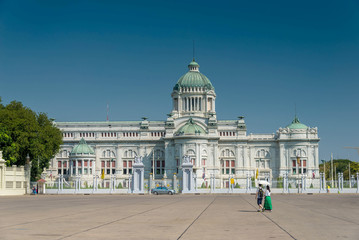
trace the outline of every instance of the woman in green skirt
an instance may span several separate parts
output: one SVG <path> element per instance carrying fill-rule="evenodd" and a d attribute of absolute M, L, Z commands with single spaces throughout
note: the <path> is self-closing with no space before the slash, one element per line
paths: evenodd
<path fill-rule="evenodd" d="M 272 211 L 272 207 L 271 198 L 271 193 L 269 185 L 266 186 L 265 197 L 265 201 L 263 209 L 266 210 Z"/>

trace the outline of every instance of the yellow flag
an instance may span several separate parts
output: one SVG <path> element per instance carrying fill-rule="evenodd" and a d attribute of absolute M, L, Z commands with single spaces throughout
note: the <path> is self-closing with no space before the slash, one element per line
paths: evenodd
<path fill-rule="evenodd" d="M 256 180 L 258 177 L 258 168 L 256 171 Z"/>
<path fill-rule="evenodd" d="M 104 169 L 102 170 L 101 179 L 104 179 Z"/>

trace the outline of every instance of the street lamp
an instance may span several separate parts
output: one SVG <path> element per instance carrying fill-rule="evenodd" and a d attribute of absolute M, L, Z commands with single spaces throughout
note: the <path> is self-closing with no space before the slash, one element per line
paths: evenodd
<path fill-rule="evenodd" d="M 300 157 L 299 156 L 295 157 L 297 158 L 297 167 L 298 171 L 297 172 L 298 175 L 297 180 L 298 192 L 299 194 L 299 177 L 298 179 L 299 175 L 299 165 L 301 162 Z M 301 172 L 302 174 L 302 170 L 301 168 Z"/>

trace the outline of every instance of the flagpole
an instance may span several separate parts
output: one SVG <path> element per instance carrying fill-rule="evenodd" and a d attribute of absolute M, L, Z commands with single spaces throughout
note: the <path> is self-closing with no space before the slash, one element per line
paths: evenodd
<path fill-rule="evenodd" d="M 334 186 L 333 171 L 333 153 L 331 153 L 331 185 L 332 189 Z"/>

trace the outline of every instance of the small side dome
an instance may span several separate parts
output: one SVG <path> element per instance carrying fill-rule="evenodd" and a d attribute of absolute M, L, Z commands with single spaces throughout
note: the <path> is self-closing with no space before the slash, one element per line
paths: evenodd
<path fill-rule="evenodd" d="M 214 88 L 209 79 L 203 74 L 199 72 L 199 64 L 193 60 L 193 61 L 188 65 L 189 71 L 180 78 L 173 89 L 175 90 L 179 90 L 181 88 L 192 88 L 196 87 L 203 88 L 207 90 L 214 90 Z"/>
<path fill-rule="evenodd" d="M 89 146 L 84 139 L 85 138 L 82 138 L 79 143 L 79 144 L 75 146 L 72 150 L 70 154 L 71 156 L 82 155 L 94 155 L 95 153 L 92 147 Z"/>
<path fill-rule="evenodd" d="M 295 117 L 291 124 L 287 126 L 287 128 L 292 129 L 306 129 L 309 127 L 307 126 L 306 125 L 301 123 L 296 115 Z"/>
<path fill-rule="evenodd" d="M 195 123 L 194 123 L 192 118 L 189 118 L 188 122 L 183 126 L 176 132 L 176 135 L 180 136 L 183 135 L 202 135 L 206 134 L 206 132 L 202 127 Z"/>

